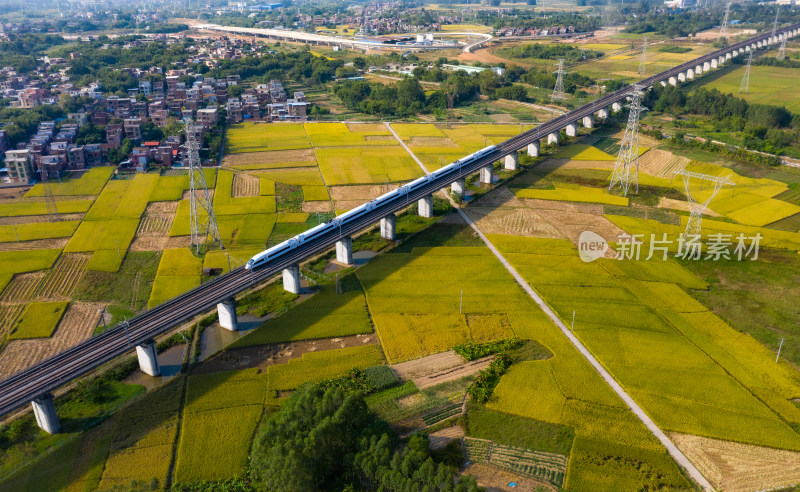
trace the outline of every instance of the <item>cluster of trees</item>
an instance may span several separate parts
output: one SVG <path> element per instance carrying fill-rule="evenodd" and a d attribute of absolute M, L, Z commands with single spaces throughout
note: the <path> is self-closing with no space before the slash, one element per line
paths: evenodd
<path fill-rule="evenodd" d="M 797 142 L 800 135 L 800 115 L 795 115 L 783 107 L 750 103 L 731 94 L 724 94 L 715 89 L 700 88 L 688 95 L 673 86 L 656 87 L 646 95 L 649 100 L 645 103 L 657 111 L 676 113 L 684 112 L 712 117 L 715 132 L 742 132 L 742 144 L 751 149 L 769 153 L 778 153 L 782 149 L 790 146 Z"/>
<path fill-rule="evenodd" d="M 346 394 L 338 388 L 324 389 L 317 385 L 307 385 L 297 390 L 282 407 L 278 413 L 267 420 L 256 436 L 250 463 L 250 478 L 255 489 L 308 491 L 331 490 L 405 490 L 417 490 L 470 492 L 479 490 L 473 478 L 463 477 L 456 483 L 455 476 L 456 468 L 442 460 L 436 461 L 428 449 L 427 437 L 413 436 L 406 445 L 399 445 L 387 425 L 368 409 L 361 393 Z"/>
<path fill-rule="evenodd" d="M 559 59 L 564 59 L 568 62 L 576 62 L 585 59 L 590 59 L 599 58 L 603 56 L 602 52 L 594 50 L 581 50 L 572 45 L 558 44 L 553 45 L 534 43 L 516 46 L 510 49 L 510 56 L 517 58 Z"/>
<path fill-rule="evenodd" d="M 37 129 L 40 122 L 52 120 L 59 118 L 64 118 L 66 115 L 63 109 L 57 105 L 42 105 L 28 109 L 7 107 L 0 110 L 0 120 L 6 123 L 2 130 L 6 131 L 11 143 L 12 147 L 18 143 L 26 141 Z"/>
<path fill-rule="evenodd" d="M 417 80 L 409 77 L 402 80 L 394 86 L 389 86 L 378 83 L 371 83 L 362 80 L 356 81 L 346 81 L 333 87 L 333 93 L 342 100 L 349 109 L 369 114 L 388 116 L 408 117 L 420 113 L 431 113 L 437 108 L 446 107 L 440 99 L 432 96 L 428 97 Z"/>
<path fill-rule="evenodd" d="M 722 19 L 722 11 L 717 11 L 678 12 L 674 13 L 668 12 L 653 12 L 645 16 L 640 16 L 624 30 L 629 33 L 655 33 L 672 37 L 684 37 L 719 25 Z"/>
<path fill-rule="evenodd" d="M 10 66 L 21 72 L 29 72 L 35 70 L 37 66 L 36 57 L 42 55 L 44 51 L 52 47 L 65 43 L 65 41 L 61 36 L 53 35 L 30 33 L 16 35 L 12 34 L 10 40 L 0 43 L 0 66 Z"/>
<path fill-rule="evenodd" d="M 601 20 L 599 16 L 591 16 L 582 14 L 578 12 L 564 12 L 542 11 L 526 9 L 515 9 L 509 13 L 501 16 L 490 10 L 481 10 L 477 13 L 478 23 L 490 26 L 496 29 L 507 27 L 540 28 L 547 28 L 555 26 L 573 26 L 576 32 L 588 32 L 601 28 Z"/>

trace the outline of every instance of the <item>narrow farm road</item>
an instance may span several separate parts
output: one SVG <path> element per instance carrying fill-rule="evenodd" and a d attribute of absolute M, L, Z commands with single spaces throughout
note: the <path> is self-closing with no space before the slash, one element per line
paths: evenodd
<path fill-rule="evenodd" d="M 684 468 L 691 478 L 706 491 L 715 491 L 714 487 L 632 398 L 581 342 L 568 328 L 554 312 L 506 259 L 462 209 L 454 201 L 448 194 L 444 193 L 461 217 L 476 233 L 522 288 L 561 331 L 600 375 L 611 388 L 628 406 L 637 418 L 641 420 L 648 429 L 666 448 L 668 452 L 679 465 Z M 429 173 L 425 167 L 394 131 L 387 122 L 386 125 L 409 154 L 428 175 Z"/>

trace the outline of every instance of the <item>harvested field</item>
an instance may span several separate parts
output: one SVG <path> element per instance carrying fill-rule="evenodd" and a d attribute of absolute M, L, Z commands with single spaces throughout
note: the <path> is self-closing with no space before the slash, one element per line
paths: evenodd
<path fill-rule="evenodd" d="M 397 188 L 399 186 L 392 184 L 388 185 L 382 184 L 380 185 L 365 185 L 343 186 L 334 186 L 329 188 L 329 193 L 333 201 L 347 200 L 352 201 L 360 200 L 367 201 L 373 199 Z"/>
<path fill-rule="evenodd" d="M 465 210 L 468 215 L 484 233 L 515 235 L 536 237 L 559 238 L 563 237 L 555 227 L 535 211 L 529 208 L 514 208 L 508 207 L 496 208 L 470 207 Z"/>
<path fill-rule="evenodd" d="M 41 361 L 65 350 L 90 337 L 98 323 L 103 305 L 98 303 L 90 303 L 72 302 L 68 308 L 52 337 L 45 339 L 11 340 L 0 354 L 0 379 L 4 379 Z"/>
<path fill-rule="evenodd" d="M 519 492 L 538 492 L 542 490 L 549 490 L 555 492 L 558 488 L 550 484 L 527 477 L 490 465 L 482 463 L 472 463 L 461 473 L 471 476 L 475 478 L 479 486 L 485 487 L 488 492 L 508 491 Z M 509 486 L 510 482 L 516 484 L 513 488 Z"/>
<path fill-rule="evenodd" d="M 464 437 L 465 433 L 464 429 L 459 425 L 455 425 L 450 427 L 434 432 L 429 435 L 430 447 L 433 450 L 440 449 L 446 446 L 450 441 Z"/>
<path fill-rule="evenodd" d="M 136 232 L 136 237 L 151 236 L 164 236 L 168 235 L 174 216 L 170 214 L 148 214 L 143 217 Z"/>
<path fill-rule="evenodd" d="M 50 219 L 48 215 L 32 215 L 29 216 L 0 217 L 0 225 L 20 224 L 27 223 L 33 223 L 50 222 Z M 59 214 L 59 219 L 66 221 L 82 220 L 85 214 L 83 213 L 72 213 L 70 214 Z"/>
<path fill-rule="evenodd" d="M 414 136 L 412 136 L 409 143 L 409 147 L 449 147 L 458 148 L 458 145 L 447 137 Z"/>
<path fill-rule="evenodd" d="M 260 192 L 260 179 L 256 176 L 240 173 L 235 173 L 233 177 L 232 194 L 232 198 L 243 197 L 252 197 L 259 196 Z"/>
<path fill-rule="evenodd" d="M 181 200 L 190 200 L 191 196 L 190 197 L 191 193 L 190 190 L 185 190 L 182 196 Z M 209 198 L 213 201 L 215 190 L 215 189 L 209 185 L 208 194 L 209 192 Z M 199 193 L 195 196 L 200 197 L 200 193 L 198 192 Z"/>
<path fill-rule="evenodd" d="M 87 264 L 91 258 L 91 254 L 68 254 L 62 255 L 51 269 L 47 273 L 44 279 L 38 287 L 36 298 L 39 300 L 69 300 L 77 284 L 85 272 Z"/>
<path fill-rule="evenodd" d="M 452 351 L 443 352 L 418 359 L 402 362 L 391 366 L 401 379 L 408 380 L 425 377 L 434 374 L 445 371 L 464 364 L 464 359 Z"/>
<path fill-rule="evenodd" d="M 491 208 L 504 206 L 507 207 L 526 207 L 526 205 L 523 201 L 519 199 L 505 186 L 501 186 L 481 197 L 472 206 L 491 207 Z"/>
<path fill-rule="evenodd" d="M 667 209 L 683 211 L 689 212 L 690 208 L 688 202 L 684 200 L 678 200 L 660 197 L 658 207 Z M 721 216 L 709 208 L 705 208 L 704 215 L 718 217 Z"/>
<path fill-rule="evenodd" d="M 624 231 L 602 215 L 602 210 L 597 213 L 591 213 L 548 209 L 538 210 L 543 218 L 551 224 L 575 245 L 577 246 L 580 234 L 587 230 L 595 232 L 610 242 L 614 242 Z M 614 257 L 615 251 L 610 247 L 606 253 L 606 257 Z"/>
<path fill-rule="evenodd" d="M 476 373 L 488 367 L 494 357 L 491 356 L 472 361 L 462 361 L 460 365 L 434 372 L 414 378 L 413 380 L 418 389 L 423 389 L 451 381 L 458 380 Z"/>
<path fill-rule="evenodd" d="M 34 272 L 16 275 L 10 283 L 5 288 L 0 296 L 0 303 L 6 304 L 17 303 L 22 303 L 34 300 L 34 294 L 37 287 L 45 276 L 45 271 Z"/>
<path fill-rule="evenodd" d="M 779 489 L 800 483 L 800 453 L 718 440 L 691 435 L 673 433 L 670 437 L 678 447 L 699 469 L 717 489 L 734 492 Z"/>
<path fill-rule="evenodd" d="M 639 158 L 640 170 L 647 174 L 658 177 L 671 177 L 673 173 L 685 167 L 690 161 L 688 158 L 675 155 L 670 152 L 658 149 L 651 149 Z"/>
<path fill-rule="evenodd" d="M 572 169 L 586 169 L 613 170 L 616 161 L 602 160 L 579 160 L 557 159 L 552 158 L 541 162 L 536 167 L 536 171 L 543 170 Z"/>
<path fill-rule="evenodd" d="M 329 212 L 333 211 L 332 203 L 329 201 L 316 201 L 312 202 L 303 202 L 301 205 L 301 210 L 306 213 L 323 212 Z"/>
<path fill-rule="evenodd" d="M 42 249 L 62 249 L 66 246 L 70 239 L 71 238 L 59 238 L 55 239 L 44 239 L 20 242 L 12 242 L 0 243 L 0 251 L 16 251 Z"/>
<path fill-rule="evenodd" d="M 280 167 L 284 167 L 288 163 L 293 167 L 300 167 L 305 165 L 312 166 L 316 166 L 313 150 L 309 149 L 301 149 L 297 150 L 287 150 L 233 154 L 229 154 L 224 157 L 223 163 L 223 167 L 242 167 L 246 169 L 256 169 L 260 168 L 267 169 Z"/>
<path fill-rule="evenodd" d="M 0 345 L 5 340 L 15 323 L 17 319 L 22 313 L 25 307 L 25 304 L 12 305 L 0 306 Z"/>

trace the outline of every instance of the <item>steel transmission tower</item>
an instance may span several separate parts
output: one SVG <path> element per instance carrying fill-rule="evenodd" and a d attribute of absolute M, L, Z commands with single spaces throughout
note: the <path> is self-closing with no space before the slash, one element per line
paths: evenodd
<path fill-rule="evenodd" d="M 782 61 L 785 57 L 786 49 L 787 36 L 784 34 L 782 38 L 782 41 L 777 54 L 777 59 Z"/>
<path fill-rule="evenodd" d="M 779 12 L 779 6 L 777 6 L 776 9 L 776 13 L 773 25 L 771 36 L 774 37 L 776 33 L 777 29 Z"/>
<path fill-rule="evenodd" d="M 710 202 L 719 191 L 723 185 L 729 184 L 735 187 L 735 183 L 730 180 L 727 176 L 721 177 L 693 172 L 682 169 L 674 173 L 674 175 L 682 175 L 684 180 L 685 187 L 685 191 L 690 208 L 690 214 L 685 231 L 686 237 L 696 236 L 700 236 L 701 232 L 701 226 L 703 213 Z M 691 178 L 694 178 L 714 183 L 714 188 L 705 201 L 701 202 L 696 201 L 692 195 L 690 189 L 690 184 Z"/>
<path fill-rule="evenodd" d="M 197 127 L 187 122 L 185 129 L 187 139 L 186 144 L 188 156 L 190 191 L 190 210 L 191 244 L 199 253 L 201 244 L 209 239 L 213 242 L 218 242 L 220 249 L 224 248 L 220 235 L 213 208 L 212 201 L 206 183 L 199 155 L 200 145 L 197 139 Z"/>
<path fill-rule="evenodd" d="M 635 181 L 636 192 L 638 193 L 639 161 L 639 125 L 640 113 L 644 108 L 641 103 L 643 95 L 643 86 L 636 84 L 633 88 L 629 117 L 625 133 L 622 141 L 609 187 L 609 192 L 618 182 L 626 197 L 632 181 Z"/>
<path fill-rule="evenodd" d="M 43 170 L 39 170 L 41 177 L 44 198 L 50 222 L 60 221 L 60 217 L 57 208 L 56 202 L 48 180 L 48 172 Z"/>
<path fill-rule="evenodd" d="M 745 72 L 739 89 L 739 93 L 748 93 L 749 89 L 749 81 L 751 68 L 751 64 L 753 55 L 752 49 L 749 53 L 748 59 Z"/>
<path fill-rule="evenodd" d="M 727 3 L 726 8 L 720 30 L 720 38 L 727 39 L 727 32 L 729 25 L 730 7 L 731 3 Z"/>
<path fill-rule="evenodd" d="M 644 78 L 646 73 L 646 60 L 647 42 L 647 38 L 643 38 L 643 42 L 641 59 L 639 67 L 638 73 L 641 78 Z"/>
<path fill-rule="evenodd" d="M 557 78 L 554 90 L 551 97 L 554 100 L 564 100 L 566 95 L 564 89 L 563 77 L 566 73 L 564 69 L 564 59 L 559 59 L 558 69 L 556 70 Z"/>

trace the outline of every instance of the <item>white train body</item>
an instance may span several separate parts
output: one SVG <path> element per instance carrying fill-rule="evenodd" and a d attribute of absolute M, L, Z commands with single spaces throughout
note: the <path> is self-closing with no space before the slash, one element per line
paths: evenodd
<path fill-rule="evenodd" d="M 482 157 L 496 150 L 496 146 L 492 145 L 460 159 L 431 173 L 383 195 L 365 204 L 350 210 L 339 216 L 315 227 L 266 250 L 252 257 L 245 266 L 245 270 L 252 270 L 275 258 L 283 255 L 303 244 L 304 242 L 313 240 L 334 230 L 343 228 L 358 220 L 371 211 L 399 198 L 407 195 L 436 179 L 459 171 L 463 165 Z"/>

